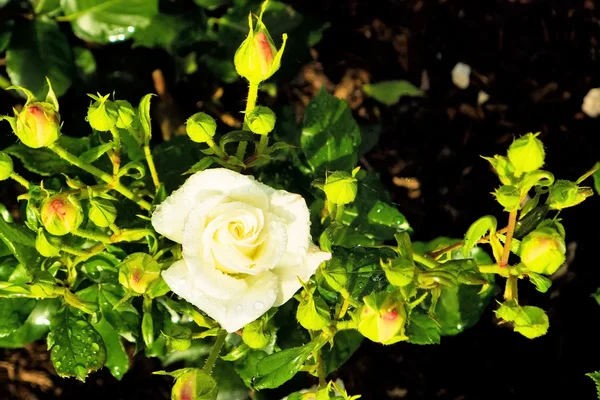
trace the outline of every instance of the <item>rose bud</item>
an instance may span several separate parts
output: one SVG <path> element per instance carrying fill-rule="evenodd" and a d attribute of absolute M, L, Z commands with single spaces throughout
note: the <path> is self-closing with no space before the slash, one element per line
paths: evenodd
<path fill-rule="evenodd" d="M 55 142 L 60 135 L 60 128 L 59 115 L 55 108 L 52 104 L 43 102 L 33 102 L 25 107 L 16 117 L 16 123 L 14 127 L 15 133 L 22 142 L 27 146 L 33 148 L 39 148 L 48 146 Z"/>
<path fill-rule="evenodd" d="M 272 131 L 275 126 L 276 118 L 275 114 L 272 110 L 267 107 L 261 106 L 256 106 L 253 110 L 248 117 L 248 126 L 251 131 L 256 134 L 262 135 L 266 135 Z"/>
<path fill-rule="evenodd" d="M 359 169 L 355 169 L 352 174 L 342 171 L 337 171 L 326 177 L 324 188 L 325 193 L 328 201 L 338 205 L 343 205 L 348 204 L 354 201 L 356 197 L 358 189 L 357 180 L 355 176 Z"/>
<path fill-rule="evenodd" d="M 116 124 L 116 128 L 126 129 L 131 126 L 136 116 L 136 113 L 132 106 L 128 101 L 124 100 L 116 100 L 114 103 L 117 108 L 118 114 L 118 118 Z"/>
<path fill-rule="evenodd" d="M 51 234 L 57 236 L 62 236 L 74 231 L 80 226 L 83 220 L 83 215 L 81 206 L 79 202 L 75 197 L 62 194 L 57 194 L 46 199 L 42 202 L 41 209 L 41 220 L 46 230 Z"/>
<path fill-rule="evenodd" d="M 508 150 L 508 157 L 515 170 L 515 174 L 519 176 L 523 173 L 534 171 L 542 167 L 544 163 L 545 153 L 542 142 L 537 138 L 538 134 L 529 133 L 512 142 Z"/>
<path fill-rule="evenodd" d="M 101 132 L 108 131 L 115 127 L 119 118 L 119 114 L 117 105 L 108 99 L 109 95 L 103 96 L 96 96 L 89 94 L 89 96 L 96 101 L 88 107 L 87 119 L 91 127 L 96 130 Z"/>
<path fill-rule="evenodd" d="M 550 208 L 556 210 L 561 210 L 561 209 L 574 206 L 584 201 L 588 197 L 593 195 L 592 189 L 588 187 L 579 187 L 576 183 L 566 180 L 559 180 L 550 188 L 547 203 Z"/>
<path fill-rule="evenodd" d="M 210 116 L 202 112 L 198 112 L 190 117 L 186 122 L 186 131 L 191 140 L 195 142 L 202 143 L 212 142 L 212 138 L 216 132 L 216 121 Z"/>
<path fill-rule="evenodd" d="M 364 298 L 364 304 L 358 311 L 356 316 L 359 320 L 358 329 L 362 335 L 375 342 L 386 344 L 391 344 L 408 339 L 404 332 L 407 316 L 404 305 L 398 301 L 391 295 L 385 292 L 374 293 Z"/>
<path fill-rule="evenodd" d="M 234 63 L 238 74 L 247 79 L 250 83 L 257 84 L 269 78 L 279 69 L 282 55 L 287 41 L 287 34 L 283 34 L 283 41 L 281 49 L 278 51 L 266 27 L 262 21 L 263 14 L 265 10 L 267 2 L 265 0 L 255 28 L 253 25 L 252 14 L 249 15 L 249 24 L 250 30 L 248 35 L 236 52 L 234 59 Z"/>
<path fill-rule="evenodd" d="M 535 230 L 527 235 L 523 240 L 520 247 L 521 255 L 520 253 L 521 260 L 528 270 L 540 274 L 550 275 L 557 271 L 560 266 L 564 263 L 565 259 L 566 248 L 564 238 L 557 230 L 549 226 L 544 226 Z"/>
<path fill-rule="evenodd" d="M 159 280 L 161 269 L 157 261 L 153 259 L 150 255 L 143 253 L 134 253 L 125 258 L 119 267 L 119 281 L 123 287 L 137 294 L 144 294 L 149 290 L 151 285 L 155 284 Z"/>
<path fill-rule="evenodd" d="M 208 373 L 201 369 L 190 368 L 188 369 L 180 370 L 182 373 L 177 374 L 176 381 L 172 389 L 171 396 L 171 400 L 188 400 L 211 399 L 216 399 L 218 390 L 217 383 Z"/>
<path fill-rule="evenodd" d="M 3 152 L 0 152 L 0 181 L 7 180 L 5 179 L 11 178 L 10 177 L 13 172 L 13 162 L 11 157 L 7 154 Z"/>

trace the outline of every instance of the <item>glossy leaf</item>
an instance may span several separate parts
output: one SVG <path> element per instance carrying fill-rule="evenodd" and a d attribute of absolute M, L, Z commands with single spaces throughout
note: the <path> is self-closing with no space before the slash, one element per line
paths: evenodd
<path fill-rule="evenodd" d="M 409 96 L 423 96 L 424 93 L 408 81 L 404 80 L 399 80 L 395 81 L 384 81 L 372 84 L 363 85 L 363 90 L 367 95 L 384 104 L 390 106 L 399 102 L 402 97 Z"/>
<path fill-rule="evenodd" d="M 121 341 L 121 338 L 119 334 L 105 319 L 101 319 L 98 323 L 93 324 L 94 329 L 100 334 L 106 347 L 106 360 L 105 365 L 114 377 L 120 380 L 129 369 L 129 358 Z"/>
<path fill-rule="evenodd" d="M 108 151 L 114 148 L 114 143 L 104 143 L 104 144 L 94 147 L 86 151 L 79 156 L 80 160 L 86 163 L 91 163 L 95 161 Z"/>
<path fill-rule="evenodd" d="M 198 6 L 211 10 L 213 10 L 229 2 L 228 0 L 194 0 L 194 1 Z"/>
<path fill-rule="evenodd" d="M 200 151 L 201 145 L 192 141 L 186 136 L 177 136 L 170 140 L 153 147 L 152 153 L 161 182 L 164 182 L 167 192 L 170 193 L 181 185 L 188 177 L 182 174 L 186 172 L 204 156 Z"/>
<path fill-rule="evenodd" d="M 258 375 L 253 386 L 259 390 L 278 387 L 292 378 L 299 370 L 310 355 L 312 349 L 309 345 L 296 348 L 286 349 L 268 356 L 258 362 L 256 371 Z"/>
<path fill-rule="evenodd" d="M 18 85 L 30 89 L 38 99 L 44 99 L 48 90 L 46 76 L 51 81 L 53 89 L 57 96 L 62 96 L 71 85 L 74 66 L 72 54 L 67 39 L 56 22 L 45 18 L 37 18 L 31 21 L 25 19 L 18 21 L 13 32 L 6 54 L 6 62 L 7 72 L 13 85 Z"/>
<path fill-rule="evenodd" d="M 59 303 L 59 299 L 45 299 L 37 301 L 35 306 L 23 324 L 16 330 L 10 334 L 4 337 L 0 337 L 0 348 L 19 348 L 23 347 L 27 344 L 40 339 L 48 332 L 51 319 L 58 309 Z"/>
<path fill-rule="evenodd" d="M 102 338 L 89 322 L 82 317 L 78 316 L 68 307 L 64 307 L 52 318 L 48 340 L 48 347 L 51 352 L 51 359 L 57 373 L 62 377 L 75 377 L 83 382 L 88 374 L 101 368 L 106 360 L 106 348 Z"/>
<path fill-rule="evenodd" d="M 407 329 L 407 334 L 410 343 L 423 345 L 430 344 L 440 344 L 440 333 L 439 328 L 435 321 L 426 315 L 420 314 L 413 312 L 410 317 L 410 323 Z"/>
<path fill-rule="evenodd" d="M 152 137 L 152 133 L 151 129 L 152 127 L 150 113 L 150 102 L 154 94 L 146 94 L 140 101 L 138 108 L 138 113 L 140 120 L 141 125 L 142 137 L 143 144 L 148 145 Z"/>
<path fill-rule="evenodd" d="M 75 34 L 80 38 L 86 41 L 98 43 L 105 43 L 123 41 L 133 36 L 136 31 L 145 27 L 149 24 L 152 18 L 158 11 L 158 0 L 130 0 L 126 1 L 114 0 L 61 0 L 61 6 L 66 17 L 71 23 Z"/>
<path fill-rule="evenodd" d="M 330 374 L 339 368 L 350 358 L 363 342 L 364 338 L 357 330 L 345 330 L 337 333 L 334 339 L 334 344 L 332 348 L 325 346 L 322 350 L 323 364 L 325 370 L 325 374 Z"/>
<path fill-rule="evenodd" d="M 0 298 L 0 338 L 8 336 L 23 326 L 29 315 L 37 303 L 34 299 L 18 298 Z"/>
<path fill-rule="evenodd" d="M 43 259 L 42 257 L 35 248 L 35 243 L 36 235 L 31 231 L 21 225 L 5 222 L 3 218 L 0 218 L 0 239 L 21 264 L 31 273 L 34 273 L 39 270 Z"/>
<path fill-rule="evenodd" d="M 333 96 L 322 89 L 310 102 L 305 112 L 301 140 L 301 148 L 305 155 L 310 166 L 314 170 L 341 170 L 350 171 L 355 167 L 358 159 L 358 148 L 361 142 L 360 130 L 347 103 Z"/>

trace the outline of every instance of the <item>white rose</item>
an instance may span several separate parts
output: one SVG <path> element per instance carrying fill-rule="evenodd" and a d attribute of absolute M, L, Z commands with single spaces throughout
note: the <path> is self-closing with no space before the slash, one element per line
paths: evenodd
<path fill-rule="evenodd" d="M 322 251 L 311 242 L 309 211 L 305 201 L 300 195 L 273 189 L 247 176 L 225 169 L 211 169 L 194 174 L 158 207 L 152 216 L 152 224 L 157 232 L 182 245 L 182 258 L 161 274 L 172 291 L 196 306 L 218 322 L 229 332 L 234 332 L 258 318 L 272 307 L 281 305 L 290 299 L 301 286 L 299 279 L 307 282 L 322 262 L 331 258 L 331 254 Z"/>
<path fill-rule="evenodd" d="M 600 88 L 591 89 L 585 97 L 582 106 L 582 111 L 590 117 L 594 118 L 600 115 Z"/>
<path fill-rule="evenodd" d="M 470 82 L 471 68 L 469 65 L 460 62 L 456 64 L 451 73 L 452 77 L 452 80 L 455 85 L 461 89 L 465 89 L 469 86 Z"/>

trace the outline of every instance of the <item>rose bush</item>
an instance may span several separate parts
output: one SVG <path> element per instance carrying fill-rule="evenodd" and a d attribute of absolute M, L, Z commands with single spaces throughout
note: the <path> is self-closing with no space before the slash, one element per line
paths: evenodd
<path fill-rule="evenodd" d="M 301 286 L 300 280 L 306 281 L 313 275 L 320 264 L 331 257 L 330 253 L 320 251 L 311 241 L 309 212 L 305 201 L 300 195 L 281 190 L 276 190 L 249 177 L 227 169 L 211 169 L 194 174 L 176 191 L 158 206 L 152 217 L 152 223 L 157 232 L 182 245 L 183 259 L 176 262 L 163 273 L 164 280 L 174 292 L 196 306 L 218 322 L 229 332 L 234 332 L 258 318 L 273 306 L 278 306 L 288 301 Z"/>

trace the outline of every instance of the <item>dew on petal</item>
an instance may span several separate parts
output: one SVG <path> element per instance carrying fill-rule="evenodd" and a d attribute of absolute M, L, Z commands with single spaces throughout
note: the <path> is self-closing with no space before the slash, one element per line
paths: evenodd
<path fill-rule="evenodd" d="M 243 309 L 242 305 L 237 305 L 235 308 L 235 312 L 237 313 L 241 313 Z"/>
<path fill-rule="evenodd" d="M 256 302 L 254 305 L 254 309 L 257 311 L 260 311 L 264 309 L 265 307 L 264 303 L 260 302 Z"/>

